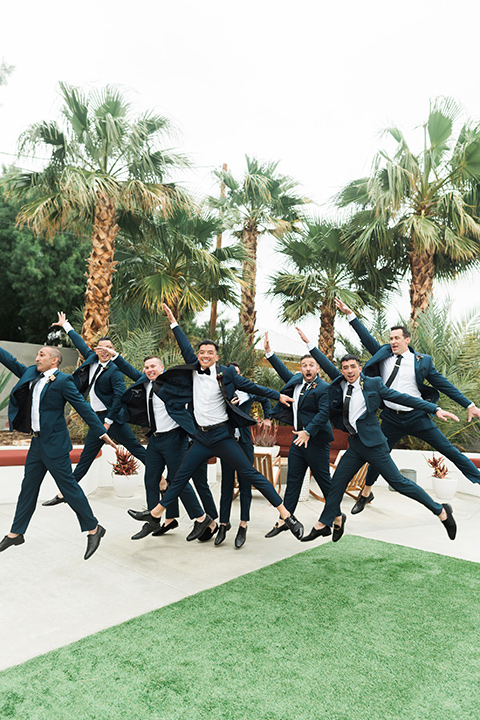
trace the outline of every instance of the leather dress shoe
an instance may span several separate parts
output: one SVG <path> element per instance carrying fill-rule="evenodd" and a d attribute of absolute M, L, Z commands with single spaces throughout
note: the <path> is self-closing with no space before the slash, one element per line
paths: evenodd
<path fill-rule="evenodd" d="M 448 504 L 443 504 L 443 508 L 444 508 L 447 514 L 447 518 L 445 520 L 441 521 L 445 527 L 449 538 L 452 540 L 455 540 L 457 528 L 456 523 L 453 517 L 452 507 Z"/>
<path fill-rule="evenodd" d="M 57 495 L 51 499 L 43 502 L 41 506 L 54 506 L 66 502 L 64 497 L 60 497 Z"/>
<path fill-rule="evenodd" d="M 284 531 L 288 530 L 288 528 L 286 524 L 278 525 L 277 523 L 265 536 L 266 538 L 270 538 L 275 536 Z"/>
<path fill-rule="evenodd" d="M 333 531 L 332 542 L 336 542 L 340 540 L 344 533 L 345 526 L 346 520 L 346 515 L 342 513 L 342 525 L 340 526 L 334 524 L 333 527 Z"/>
<path fill-rule="evenodd" d="M 301 539 L 301 542 L 308 542 L 316 539 L 321 536 L 327 536 L 331 535 L 331 528 L 327 526 L 322 527 L 324 528 L 318 529 L 313 527 L 309 534 L 305 536 Z"/>
<path fill-rule="evenodd" d="M 220 524 L 217 535 L 214 542 L 215 546 L 218 546 L 223 543 L 226 537 L 226 533 L 231 529 L 231 525 L 229 522 L 225 524 Z"/>
<path fill-rule="evenodd" d="M 298 540 L 302 539 L 304 532 L 304 528 L 303 524 L 299 521 L 292 515 L 291 515 L 284 519 L 285 524 L 292 533 Z"/>
<path fill-rule="evenodd" d="M 217 533 L 219 526 L 216 522 L 214 529 L 213 527 L 213 529 L 209 526 L 205 529 L 203 533 L 198 538 L 199 542 L 204 542 L 208 541 Z"/>
<path fill-rule="evenodd" d="M 366 505 L 371 502 L 375 498 L 371 491 L 367 497 L 360 495 L 351 510 L 351 514 L 355 515 L 363 511 Z"/>
<path fill-rule="evenodd" d="M 144 511 L 137 511 L 129 509 L 127 512 L 133 519 L 140 521 L 146 522 L 155 530 L 159 529 L 160 525 L 160 518 L 154 518 L 148 510 Z"/>
<path fill-rule="evenodd" d="M 195 520 L 193 528 L 189 534 L 186 539 L 188 541 L 192 541 L 198 539 L 203 533 L 206 529 L 213 521 L 211 517 L 207 514 L 203 521 L 199 521 Z"/>
<path fill-rule="evenodd" d="M 153 528 L 150 524 L 146 523 L 145 523 L 140 531 L 135 534 L 131 537 L 132 540 L 136 540 L 141 539 L 148 536 L 149 535 L 154 532 Z"/>
<path fill-rule="evenodd" d="M 12 546 L 23 544 L 25 542 L 23 534 L 20 534 L 15 537 L 9 537 L 7 534 L 0 543 L 0 552 L 5 550 Z"/>
<path fill-rule="evenodd" d="M 161 525 L 159 529 L 153 531 L 152 535 L 156 537 L 164 535 L 165 533 L 178 527 L 178 522 L 176 519 L 172 519 L 171 523 Z"/>
<path fill-rule="evenodd" d="M 238 529 L 237 534 L 235 538 L 234 545 L 236 549 L 240 549 L 245 543 L 246 541 L 247 527 L 244 527 L 240 525 Z"/>
<path fill-rule="evenodd" d="M 105 535 L 106 531 L 101 525 L 97 525 L 97 532 L 94 534 L 89 534 L 87 537 L 87 546 L 84 558 L 86 560 L 88 559 L 95 553 L 99 546 L 102 538 Z"/>

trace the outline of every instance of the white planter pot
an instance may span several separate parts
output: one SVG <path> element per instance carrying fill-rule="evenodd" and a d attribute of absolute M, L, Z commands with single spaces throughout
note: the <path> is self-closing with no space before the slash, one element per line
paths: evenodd
<path fill-rule="evenodd" d="M 451 500 L 455 495 L 457 488 L 458 482 L 456 478 L 450 477 L 440 478 L 432 476 L 432 484 L 435 495 L 441 500 Z"/>
<path fill-rule="evenodd" d="M 254 446 L 254 451 L 259 452 L 257 453 L 271 454 L 273 458 L 277 457 L 280 451 L 280 445 L 277 445 L 269 447 L 258 446 Z"/>
<path fill-rule="evenodd" d="M 113 482 L 113 486 L 116 496 L 123 498 L 129 498 L 134 496 L 136 488 L 138 481 L 138 475 L 136 474 L 128 476 L 112 473 Z"/>

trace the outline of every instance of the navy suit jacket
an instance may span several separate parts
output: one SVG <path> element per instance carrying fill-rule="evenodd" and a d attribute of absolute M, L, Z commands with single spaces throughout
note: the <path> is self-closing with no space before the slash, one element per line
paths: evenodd
<path fill-rule="evenodd" d="M 108 418 L 121 424 L 127 421 L 127 415 L 122 405 L 122 397 L 126 390 L 126 387 L 122 372 L 111 362 L 99 376 L 95 383 L 95 393 L 107 409 L 107 414 Z M 85 359 L 85 362 L 77 369 L 73 372 L 73 380 L 80 393 L 84 393 L 87 389 L 89 385 L 90 364 L 100 361 L 94 351 L 90 349 L 81 336 L 72 329 L 68 334 L 76 348 Z"/>
<path fill-rule="evenodd" d="M 357 431 L 360 439 L 366 446 L 373 447 L 387 442 L 385 436 L 382 432 L 376 413 L 383 401 L 387 400 L 429 413 L 436 413 L 438 406 L 422 399 L 416 398 L 404 393 L 400 393 L 385 385 L 380 377 L 370 377 L 361 372 L 360 383 L 365 400 L 366 408 L 364 413 L 357 421 Z M 330 414 L 332 422 L 338 429 L 348 432 L 343 423 L 343 388 L 342 383 L 343 377 L 341 373 L 330 360 L 317 348 L 312 348 L 309 353 L 314 357 L 333 380 L 329 388 L 329 396 Z"/>
<path fill-rule="evenodd" d="M 328 394 L 329 384 L 324 381 L 317 375 L 313 384 L 305 393 L 299 403 L 298 412 L 303 427 L 310 435 L 312 441 L 323 444 L 330 443 L 334 439 L 329 420 L 329 403 Z M 302 373 L 292 373 L 275 354 L 267 358 L 269 362 L 286 384 L 281 388 L 281 393 L 293 397 L 293 393 L 296 386 L 305 382 Z M 278 403 L 273 412 L 273 417 L 293 426 L 293 409 L 291 405 L 287 407 Z"/>
<path fill-rule="evenodd" d="M 176 339 L 187 365 L 182 365 L 171 368 L 157 378 L 157 383 L 162 386 L 158 394 L 166 404 L 183 402 L 191 407 L 193 400 L 193 383 L 192 372 L 199 368 L 198 359 L 188 339 L 178 325 L 173 330 Z M 253 383 L 237 373 L 235 366 L 228 367 L 217 364 L 217 379 L 224 389 L 226 400 L 226 407 L 230 424 L 234 427 L 243 427 L 254 425 L 256 421 L 251 418 L 236 405 L 231 403 L 237 389 L 243 390 L 248 393 L 279 400 L 280 392 Z M 173 417 L 172 413 L 169 409 L 169 414 Z M 191 415 L 192 424 L 194 422 Z"/>
<path fill-rule="evenodd" d="M 437 403 L 440 391 L 465 408 L 471 404 L 470 400 L 466 397 L 436 369 L 431 356 L 416 353 L 413 347 L 408 348 L 414 354 L 415 360 L 414 364 L 416 381 L 423 399 Z M 389 344 L 380 345 L 371 335 L 359 319 L 355 318 L 350 324 L 361 339 L 362 343 L 373 356 L 365 364 L 363 368 L 364 374 L 370 376 L 380 376 L 380 371 L 379 363 L 393 355 Z M 426 379 L 433 387 L 423 384 Z"/>
<path fill-rule="evenodd" d="M 68 401 L 90 427 L 97 432 L 99 437 L 105 434 L 105 428 L 89 405 L 80 394 L 74 384 L 72 376 L 59 371 L 52 375 L 56 379 L 48 381 L 42 391 L 40 399 L 40 439 L 44 445 L 45 453 L 52 458 L 60 457 L 71 450 L 72 446 L 67 428 L 64 409 Z M 30 418 L 28 418 L 28 403 L 30 382 L 40 375 L 35 366 L 26 366 L 21 363 L 11 354 L 0 347 L 0 362 L 20 379 L 11 392 L 8 413 L 10 430 L 17 430 L 28 433 L 30 429 Z"/>

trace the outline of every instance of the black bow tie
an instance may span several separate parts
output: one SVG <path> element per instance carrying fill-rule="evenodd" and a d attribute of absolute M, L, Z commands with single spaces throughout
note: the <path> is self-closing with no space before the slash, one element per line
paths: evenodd
<path fill-rule="evenodd" d="M 197 372 L 199 373 L 197 374 L 204 374 L 209 375 L 211 374 L 210 367 L 204 368 L 206 369 L 199 368 Z"/>

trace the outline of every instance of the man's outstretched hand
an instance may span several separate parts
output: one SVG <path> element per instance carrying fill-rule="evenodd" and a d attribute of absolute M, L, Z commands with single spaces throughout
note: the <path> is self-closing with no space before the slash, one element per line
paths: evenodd
<path fill-rule="evenodd" d="M 177 322 L 177 321 L 170 308 L 164 303 L 163 302 L 162 307 L 171 325 L 172 324 Z"/>

